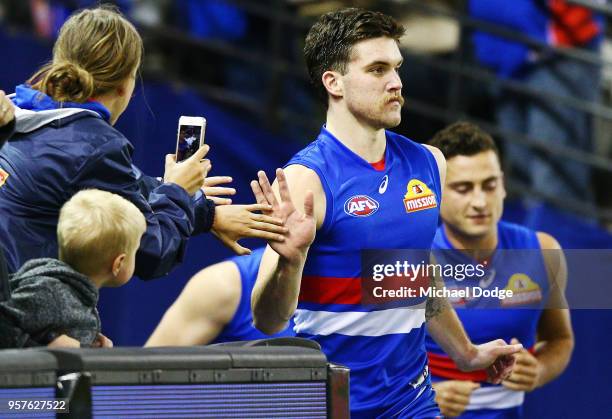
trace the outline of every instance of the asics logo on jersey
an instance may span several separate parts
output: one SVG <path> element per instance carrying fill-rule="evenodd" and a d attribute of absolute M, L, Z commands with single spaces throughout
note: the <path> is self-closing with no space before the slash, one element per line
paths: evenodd
<path fill-rule="evenodd" d="M 348 215 L 356 217 L 366 217 L 371 215 L 378 211 L 379 207 L 379 203 L 372 198 L 366 195 L 355 195 L 347 200 L 344 206 L 344 210 Z"/>
<path fill-rule="evenodd" d="M 383 194 L 386 192 L 389 180 L 388 175 L 385 175 L 379 187 L 379 194 Z"/>

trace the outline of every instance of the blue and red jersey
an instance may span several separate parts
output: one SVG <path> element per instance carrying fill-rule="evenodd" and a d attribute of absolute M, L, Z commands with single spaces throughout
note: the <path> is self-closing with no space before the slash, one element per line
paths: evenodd
<path fill-rule="evenodd" d="M 444 278 L 446 288 L 458 288 L 476 286 L 491 290 L 496 288 L 513 291 L 513 297 L 503 299 L 487 297 L 468 299 L 451 300 L 466 331 L 473 343 L 480 344 L 501 338 L 508 342 L 513 338 L 517 338 L 525 348 L 532 349 L 535 344 L 537 324 L 549 293 L 549 280 L 536 232 L 522 226 L 505 222 L 498 222 L 498 243 L 496 251 L 488 261 L 484 276 L 475 284 L 465 280 L 459 281 L 452 278 Z M 426 343 L 432 380 L 466 380 L 478 382 L 482 385 L 472 393 L 467 410 L 494 409 L 506 409 L 519 406 L 523 403 L 524 393 L 510 390 L 500 385 L 492 385 L 486 382 L 486 371 L 462 372 L 429 335 L 426 335 Z M 443 249 L 454 250 L 441 225 L 436 234 L 433 247 L 438 263 L 443 264 L 469 263 L 473 261 L 461 251 L 448 252 Z"/>
<path fill-rule="evenodd" d="M 417 404 L 419 395 L 423 394 L 428 383 L 426 367 L 427 360 L 424 344 L 424 309 L 411 307 L 385 308 L 362 304 L 361 251 L 367 249 L 430 249 L 438 221 L 440 198 L 440 184 L 438 168 L 434 156 L 426 147 L 391 132 L 386 131 L 386 146 L 383 169 L 381 164 L 376 168 L 353 152 L 324 128 L 317 139 L 293 157 L 287 165 L 302 165 L 316 172 L 321 182 L 326 198 L 325 218 L 309 251 L 303 274 L 298 306 L 295 316 L 295 330 L 298 336 L 314 339 L 319 343 L 330 361 L 348 366 L 351 371 L 351 412 L 353 417 L 390 416 Z"/>

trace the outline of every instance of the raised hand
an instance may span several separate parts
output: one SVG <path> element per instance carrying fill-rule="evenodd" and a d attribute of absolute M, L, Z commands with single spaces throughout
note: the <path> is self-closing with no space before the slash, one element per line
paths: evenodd
<path fill-rule="evenodd" d="M 256 199 L 259 204 L 267 204 L 272 207 L 266 214 L 281 219 L 287 231 L 284 235 L 284 240 L 268 240 L 269 244 L 274 251 L 287 260 L 298 260 L 304 257 L 309 247 L 314 240 L 316 231 L 316 221 L 314 217 L 314 200 L 312 191 L 305 192 L 303 213 L 295 208 L 283 169 L 277 169 L 276 174 L 280 195 L 280 203 L 276 198 L 266 174 L 262 171 L 258 171 L 258 181 L 251 181 L 251 187 Z"/>

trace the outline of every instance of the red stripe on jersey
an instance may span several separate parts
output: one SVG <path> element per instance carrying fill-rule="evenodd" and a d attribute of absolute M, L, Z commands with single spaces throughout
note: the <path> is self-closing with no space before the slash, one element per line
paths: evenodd
<path fill-rule="evenodd" d="M 429 367 L 432 375 L 447 379 L 467 381 L 483 382 L 487 380 L 487 375 L 485 371 L 481 370 L 466 372 L 459 370 L 453 360 L 449 357 L 445 355 L 441 355 L 428 352 L 428 357 Z"/>
<path fill-rule="evenodd" d="M 301 283 L 301 287 L 299 297 L 299 302 L 307 302 L 323 304 L 360 304 L 362 295 L 361 284 L 361 278 L 355 278 L 326 277 L 318 276 L 303 276 Z"/>
<path fill-rule="evenodd" d="M 487 374 L 485 370 L 480 370 L 468 372 L 460 371 L 452 359 L 446 355 L 441 355 L 429 352 L 428 353 L 428 364 L 432 375 L 447 379 L 480 382 L 487 382 Z M 536 352 L 533 347 L 527 350 L 532 354 Z"/>

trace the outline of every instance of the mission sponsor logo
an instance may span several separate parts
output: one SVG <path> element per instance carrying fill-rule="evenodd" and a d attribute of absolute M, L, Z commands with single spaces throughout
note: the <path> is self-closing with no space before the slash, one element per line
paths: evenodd
<path fill-rule="evenodd" d="M 511 276 L 504 290 L 511 290 L 513 294 L 512 298 L 502 302 L 502 305 L 507 306 L 525 305 L 540 302 L 543 296 L 540 286 L 526 274 L 522 273 L 518 273 Z"/>
<path fill-rule="evenodd" d="M 0 169 L 0 187 L 2 187 L 6 181 L 9 175 L 9 173 L 8 173 L 2 169 Z"/>
<path fill-rule="evenodd" d="M 437 207 L 437 202 L 435 194 L 432 192 L 426 184 L 417 179 L 411 179 L 407 186 L 407 192 L 404 197 L 404 202 L 405 208 L 408 213 L 429 209 Z"/>
<path fill-rule="evenodd" d="M 366 195 L 355 195 L 347 200 L 344 206 L 344 210 L 348 215 L 356 217 L 365 217 L 370 216 L 378 211 L 379 207 L 379 203 L 372 198 Z"/>

